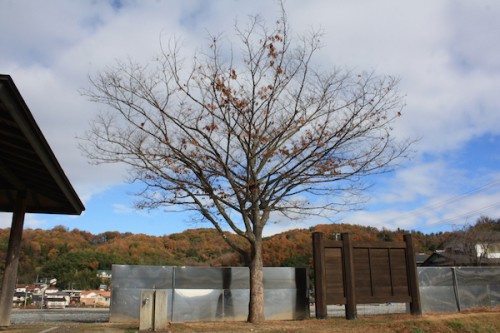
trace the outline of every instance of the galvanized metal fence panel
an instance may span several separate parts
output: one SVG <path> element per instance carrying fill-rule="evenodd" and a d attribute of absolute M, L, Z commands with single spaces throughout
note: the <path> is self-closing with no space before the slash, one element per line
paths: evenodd
<path fill-rule="evenodd" d="M 424 312 L 457 312 L 458 310 L 454 286 L 453 268 L 444 267 L 419 267 L 418 270 L 419 288 L 423 313 Z"/>
<path fill-rule="evenodd" d="M 139 317 L 141 300 L 141 291 L 147 289 L 172 289 L 173 277 L 173 267 L 163 266 L 142 266 L 120 265 L 112 265 L 112 273 L 110 313 L 110 321 L 115 322 L 123 322 L 138 321 Z M 169 292 L 168 308 L 170 309 L 172 305 L 172 293 Z"/>
<path fill-rule="evenodd" d="M 148 289 L 167 289 L 169 297 L 167 317 L 169 321 L 186 322 L 191 321 L 242 320 L 247 319 L 249 296 L 249 269 L 241 267 L 223 268 L 199 267 L 169 267 L 113 265 L 112 294 L 110 317 L 110 322 L 129 322 L 139 320 L 141 290 Z M 264 299 L 265 315 L 267 319 L 277 320 L 304 319 L 309 317 L 308 278 L 308 270 L 304 268 L 264 268 Z"/>
<path fill-rule="evenodd" d="M 249 268 L 236 267 L 230 268 L 147 266 L 113 265 L 111 308 L 110 313 L 110 322 L 131 322 L 139 320 L 141 291 L 146 289 L 157 290 L 167 290 L 168 294 L 166 317 L 170 321 L 188 321 L 245 320 L 248 312 L 249 292 Z M 421 303 L 423 312 L 455 312 L 476 307 L 500 306 L 500 267 L 418 267 L 418 279 Z M 309 317 L 307 269 L 297 268 L 264 268 L 265 293 L 264 298 L 266 319 L 278 320 L 303 319 Z"/>
<path fill-rule="evenodd" d="M 465 309 L 477 307 L 488 307 L 500 304 L 500 267 L 459 267 L 455 269 L 456 271 L 456 279 L 459 301 L 461 309 Z"/>
<path fill-rule="evenodd" d="M 500 267 L 418 267 L 419 286 L 423 312 L 455 312 L 477 307 L 487 307 L 500 305 Z"/>

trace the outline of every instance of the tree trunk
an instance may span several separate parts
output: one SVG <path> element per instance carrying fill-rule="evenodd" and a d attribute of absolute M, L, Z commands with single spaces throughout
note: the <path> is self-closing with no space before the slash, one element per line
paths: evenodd
<path fill-rule="evenodd" d="M 247 321 L 253 323 L 261 322 L 265 320 L 264 313 L 264 294 L 263 271 L 262 246 L 262 239 L 258 238 L 252 246 L 251 261 L 249 266 L 250 270 L 250 291 L 249 312 Z"/>

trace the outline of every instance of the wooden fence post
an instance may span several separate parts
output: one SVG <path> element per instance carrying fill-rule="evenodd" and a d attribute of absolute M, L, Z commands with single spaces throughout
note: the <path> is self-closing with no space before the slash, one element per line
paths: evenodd
<path fill-rule="evenodd" d="M 314 265 L 315 287 L 315 311 L 317 319 L 326 319 L 327 317 L 326 283 L 324 243 L 323 236 L 322 232 L 314 232 L 312 236 L 313 242 L 313 259 Z"/>
<path fill-rule="evenodd" d="M 416 261 L 413 246 L 412 238 L 410 234 L 404 235 L 404 240 L 406 244 L 406 260 L 408 276 L 409 289 L 411 298 L 410 307 L 410 311 L 412 315 L 416 315 L 420 316 L 422 313 L 418 283 L 418 276 L 416 266 Z"/>
<path fill-rule="evenodd" d="M 345 315 L 347 320 L 352 320 L 357 318 L 356 298 L 355 291 L 355 285 L 354 262 L 352 245 L 349 233 L 342 233 L 341 237 L 343 245 L 343 256 L 342 254 L 344 269 L 344 284 L 346 300 L 345 309 Z"/>

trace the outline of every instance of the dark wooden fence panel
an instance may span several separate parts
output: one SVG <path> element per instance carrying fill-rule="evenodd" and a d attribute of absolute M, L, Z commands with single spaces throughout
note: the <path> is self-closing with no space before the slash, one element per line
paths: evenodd
<path fill-rule="evenodd" d="M 396 296 L 407 296 L 411 294 L 408 287 L 408 271 L 406 267 L 406 253 L 404 249 L 396 249 L 391 252 L 391 258 L 390 256 L 391 264 L 391 271 L 393 283 L 393 294 Z"/>
<path fill-rule="evenodd" d="M 327 294 L 326 296 L 327 304 L 345 304 L 345 295 L 343 285 L 343 277 L 342 250 L 339 246 L 339 248 L 325 248 L 325 264 L 326 286 Z"/>
<path fill-rule="evenodd" d="M 370 256 L 369 249 L 363 248 L 354 249 L 354 264 L 355 270 L 356 300 L 359 302 L 363 295 L 373 295 L 373 281 L 371 276 L 372 272 L 370 268 Z"/>
<path fill-rule="evenodd" d="M 321 278 L 315 279 L 316 297 L 316 308 L 317 318 L 326 318 L 328 304 L 346 304 L 346 319 L 353 319 L 357 317 L 356 304 L 395 302 L 405 302 L 410 303 L 411 314 L 421 315 L 420 300 L 418 290 L 415 261 L 410 235 L 405 235 L 405 242 L 352 242 L 349 234 L 342 234 L 342 241 L 324 241 L 321 233 L 314 233 L 313 238 L 315 274 Z"/>

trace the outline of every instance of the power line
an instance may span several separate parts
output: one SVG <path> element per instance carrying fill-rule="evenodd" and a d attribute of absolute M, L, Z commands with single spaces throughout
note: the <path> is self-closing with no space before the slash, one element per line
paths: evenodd
<path fill-rule="evenodd" d="M 491 183 L 487 184 L 458 195 L 454 197 L 447 199 L 437 203 L 422 207 L 421 209 L 429 208 L 429 207 L 433 209 L 442 207 L 454 202 L 458 201 L 477 193 L 485 191 L 500 184 L 500 179 L 499 179 Z"/>
<path fill-rule="evenodd" d="M 446 206 L 450 204 L 464 199 L 478 193 L 483 192 L 492 188 L 500 184 L 500 178 L 494 181 L 481 186 L 466 192 L 438 202 L 429 204 L 401 214 L 393 219 L 394 220 L 409 216 L 416 216 L 423 215 L 425 212 L 434 211 L 439 208 Z M 465 216 L 469 215 L 485 210 L 483 209 L 477 209 L 470 212 Z M 492 206 L 500 205 L 500 203 L 497 203 Z"/>
<path fill-rule="evenodd" d="M 498 203 L 491 204 L 487 206 L 477 209 L 463 213 L 454 217 L 439 221 L 442 223 L 446 223 L 460 219 L 464 218 L 465 217 L 469 217 L 472 215 L 483 212 L 495 207 L 500 207 L 500 202 L 496 202 Z"/>

